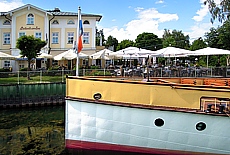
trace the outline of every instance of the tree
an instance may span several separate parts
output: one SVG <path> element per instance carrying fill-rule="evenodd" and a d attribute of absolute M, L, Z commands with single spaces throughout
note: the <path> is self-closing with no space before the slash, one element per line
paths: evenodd
<path fill-rule="evenodd" d="M 218 43 L 221 47 L 223 49 L 230 50 L 230 43 L 229 45 L 230 41 L 230 21 L 228 20 L 229 21 L 225 21 L 222 26 L 218 28 L 218 32 L 219 36 L 218 35 L 219 40 Z"/>
<path fill-rule="evenodd" d="M 217 28 L 218 29 L 212 28 L 209 30 L 211 31 L 205 34 L 206 40 L 205 40 L 207 43 L 209 47 L 217 48 L 222 49 L 230 50 L 230 44 L 229 46 L 230 38 L 230 21 L 225 21 L 222 26 Z M 228 55 L 219 55 L 218 57 L 216 56 L 211 56 L 210 59 L 212 58 L 213 59 L 209 62 L 217 62 L 218 59 L 220 59 L 222 65 L 229 64 L 225 61 L 229 62 L 230 56 Z"/>
<path fill-rule="evenodd" d="M 118 44 L 117 48 L 116 49 L 117 51 L 125 48 L 134 46 L 134 42 L 131 40 L 125 39 L 127 40 L 123 40 L 119 43 Z"/>
<path fill-rule="evenodd" d="M 207 47 L 207 45 L 204 40 L 200 37 L 200 38 L 197 39 L 193 41 L 191 47 L 190 45 L 190 50 L 193 51 Z M 188 57 L 188 60 L 193 61 L 198 57 L 199 59 L 198 58 L 199 62 L 198 60 L 199 65 L 205 66 L 206 65 L 207 57 L 205 56 L 192 56 Z"/>
<path fill-rule="evenodd" d="M 209 47 L 218 48 L 223 49 L 230 50 L 230 43 L 229 45 L 230 39 L 230 21 L 225 21 L 227 22 L 224 22 L 222 26 L 217 28 L 218 29 L 212 28 L 211 27 L 210 32 L 205 33 L 205 37 L 206 37 L 205 41 L 207 42 Z"/>
<path fill-rule="evenodd" d="M 209 10 L 211 14 L 211 21 L 213 24 L 214 20 L 218 19 L 219 22 L 222 22 L 228 19 L 229 19 L 230 15 L 229 17 L 230 7 L 230 1 L 228 0 L 220 0 L 220 4 L 217 4 L 216 5 L 215 0 L 207 0 L 203 2 L 205 3 L 203 4 L 208 5 Z"/>
<path fill-rule="evenodd" d="M 104 44 L 105 40 L 103 30 L 104 29 L 100 30 L 99 31 L 96 27 L 96 46 L 101 46 L 101 42 L 102 42 L 102 46 L 104 46 L 105 42 Z M 101 41 L 101 39 L 102 39 L 102 40 Z"/>
<path fill-rule="evenodd" d="M 37 57 L 42 47 L 44 47 L 46 44 L 46 42 L 41 40 L 42 39 L 36 38 L 33 36 L 28 36 L 24 35 L 26 36 L 21 36 L 21 37 L 17 39 L 16 48 L 18 48 L 20 51 L 20 55 L 21 53 L 22 57 L 27 57 L 28 65 L 28 71 L 30 70 L 30 66 L 31 62 L 32 59 Z M 30 78 L 29 73 L 28 75 L 28 81 Z"/>
<path fill-rule="evenodd" d="M 173 30 L 171 33 L 170 30 L 165 29 L 163 36 L 163 46 L 166 47 L 171 46 L 179 48 L 188 49 L 189 49 L 189 37 L 188 35 L 184 35 L 182 31 Z"/>
<path fill-rule="evenodd" d="M 164 39 L 163 40 L 163 48 L 171 46 L 175 47 L 176 46 L 176 42 L 174 38 L 171 36 L 168 37 Z"/>
<path fill-rule="evenodd" d="M 212 29 L 211 27 L 210 32 L 205 33 L 205 42 L 207 42 L 208 46 L 211 47 L 216 48 L 220 48 L 218 43 L 219 41 L 219 35 L 217 29 L 213 28 Z"/>
<path fill-rule="evenodd" d="M 199 38 L 198 39 L 193 41 L 191 47 L 190 45 L 190 50 L 193 51 L 207 47 L 207 45 L 201 37 Z"/>
<path fill-rule="evenodd" d="M 112 36 L 110 35 L 106 41 L 106 44 L 104 44 L 108 47 L 113 47 L 113 48 L 115 51 L 118 45 L 118 40 Z"/>
<path fill-rule="evenodd" d="M 136 43 L 136 47 L 140 48 L 149 49 L 147 50 L 152 50 L 154 51 L 162 48 L 162 41 L 159 37 L 158 39 L 158 36 L 152 33 L 149 33 L 145 32 L 143 33 L 138 35 L 136 39 L 135 38 Z"/>

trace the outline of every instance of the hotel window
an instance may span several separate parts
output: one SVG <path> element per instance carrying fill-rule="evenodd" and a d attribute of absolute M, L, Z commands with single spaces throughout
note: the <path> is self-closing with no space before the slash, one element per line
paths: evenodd
<path fill-rule="evenodd" d="M 20 63 L 19 67 L 20 69 L 25 67 L 24 66 L 23 64 L 21 65 Z"/>
<path fill-rule="evenodd" d="M 41 32 L 36 32 L 35 34 L 35 38 L 37 38 L 41 39 L 41 35 L 42 37 Z"/>
<path fill-rule="evenodd" d="M 59 24 L 58 20 L 55 20 L 51 23 L 54 24 Z"/>
<path fill-rule="evenodd" d="M 10 65 L 10 61 L 4 61 L 4 67 L 9 67 Z"/>
<path fill-rule="evenodd" d="M 6 33 L 4 33 L 3 35 L 4 39 L 3 37 L 4 43 L 5 44 L 10 44 L 10 33 L 8 32 Z"/>
<path fill-rule="evenodd" d="M 70 20 L 66 23 L 69 24 L 75 24 L 73 20 Z"/>
<path fill-rule="evenodd" d="M 89 64 L 87 59 L 83 59 L 82 64 L 86 66 L 88 66 L 88 64 Z"/>
<path fill-rule="evenodd" d="M 83 43 L 85 44 L 89 44 L 89 32 L 84 32 L 83 35 Z"/>
<path fill-rule="evenodd" d="M 25 36 L 26 35 L 25 32 L 19 32 L 19 39 L 21 36 Z"/>
<path fill-rule="evenodd" d="M 69 41 L 66 43 L 71 44 L 73 43 L 74 33 L 75 32 L 68 32 L 67 36 L 68 36 L 67 40 Z"/>
<path fill-rule="evenodd" d="M 10 21 L 9 20 L 5 20 L 3 24 L 4 25 L 11 25 Z"/>
<path fill-rule="evenodd" d="M 52 43 L 54 44 L 58 44 L 58 32 L 53 32 L 52 35 Z"/>
<path fill-rule="evenodd" d="M 58 61 L 56 60 L 52 60 L 52 64 L 53 66 L 58 65 Z"/>
<path fill-rule="evenodd" d="M 30 13 L 29 15 L 28 13 L 27 20 L 27 25 L 34 25 L 34 15 Z"/>
<path fill-rule="evenodd" d="M 90 24 L 88 20 L 86 20 L 82 23 L 85 24 Z"/>

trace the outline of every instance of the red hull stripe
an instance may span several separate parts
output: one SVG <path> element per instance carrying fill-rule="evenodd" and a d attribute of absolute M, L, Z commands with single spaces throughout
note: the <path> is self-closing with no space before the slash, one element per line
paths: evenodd
<path fill-rule="evenodd" d="M 169 155 L 167 154 L 174 155 L 198 155 L 202 154 L 203 155 L 208 154 L 210 155 L 210 153 L 200 153 L 184 151 L 172 150 L 158 149 L 150 148 L 136 147 L 132 146 L 128 146 L 112 144 L 103 143 L 93 142 L 80 141 L 76 140 L 72 140 L 66 139 L 66 144 L 65 144 L 67 149 L 86 150 L 96 150 L 115 151 L 130 152 L 137 153 L 141 153 L 154 154 L 158 154 Z"/>

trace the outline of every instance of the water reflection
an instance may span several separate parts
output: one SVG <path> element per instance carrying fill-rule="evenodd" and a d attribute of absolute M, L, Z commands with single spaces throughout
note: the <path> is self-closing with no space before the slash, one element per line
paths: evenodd
<path fill-rule="evenodd" d="M 54 107 L 43 107 L 20 109 L 15 109 L 1 110 L 0 117 L 0 155 L 16 154 L 20 155 L 21 154 L 25 155 L 30 154 L 63 154 L 64 150 L 64 107 L 60 106 Z"/>

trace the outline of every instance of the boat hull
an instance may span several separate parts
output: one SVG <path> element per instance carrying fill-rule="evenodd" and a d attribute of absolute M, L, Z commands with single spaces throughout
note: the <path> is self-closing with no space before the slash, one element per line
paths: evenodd
<path fill-rule="evenodd" d="M 228 131 L 230 128 L 229 117 L 223 117 L 211 115 L 185 112 L 168 111 L 136 107 L 117 105 L 102 103 L 69 99 L 66 99 L 66 127 L 65 132 L 66 148 L 75 149 L 104 150 L 130 152 L 156 154 L 197 154 L 201 153 L 214 154 L 230 154 L 230 136 Z M 199 127 L 199 123 L 205 124 L 205 126 Z"/>

